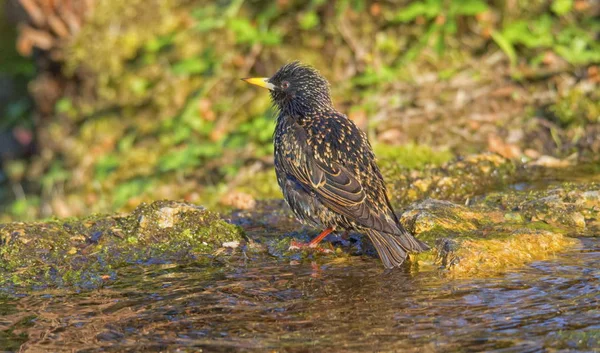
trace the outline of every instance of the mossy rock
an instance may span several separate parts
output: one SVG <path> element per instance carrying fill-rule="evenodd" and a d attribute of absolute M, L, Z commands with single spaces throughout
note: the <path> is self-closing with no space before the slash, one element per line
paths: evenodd
<path fill-rule="evenodd" d="M 160 201 L 140 206 L 130 214 L 119 216 L 92 216 L 87 218 L 37 223 L 13 223 L 0 226 L 0 283 L 7 288 L 14 285 L 37 286 L 64 286 L 95 287 L 119 274 L 119 269 L 134 264 L 188 263 L 196 261 L 210 261 L 230 252 L 223 249 L 236 248 L 242 240 L 247 239 L 245 256 L 260 257 L 275 257 L 282 261 L 301 261 L 305 259 L 324 261 L 343 261 L 350 254 L 375 254 L 361 235 L 351 235 L 352 242 L 338 236 L 332 244 L 323 245 L 335 251 L 330 254 L 310 254 L 288 250 L 291 237 L 306 242 L 319 230 L 302 229 L 282 201 L 258 204 L 256 209 L 231 213 L 232 220 L 248 231 L 244 239 L 240 228 L 226 222 L 217 214 L 195 205 L 172 201 Z M 402 223 L 416 236 L 432 246 L 432 251 L 411 257 L 411 264 L 436 265 L 451 277 L 489 276 L 523 266 L 532 261 L 545 259 L 579 243 L 572 235 L 598 235 L 600 214 L 600 186 L 595 183 L 557 185 L 549 190 L 496 192 L 475 199 L 467 206 L 439 200 L 429 199 L 410 205 L 401 218 Z"/>
<path fill-rule="evenodd" d="M 600 187 L 596 182 L 577 185 L 566 184 L 547 190 L 524 192 L 508 191 L 493 193 L 479 202 L 474 202 L 470 207 L 454 204 L 450 202 L 429 199 L 412 205 L 402 216 L 402 221 L 411 232 L 434 247 L 433 253 L 420 254 L 416 256 L 417 261 L 433 262 L 442 268 L 451 277 L 491 276 L 522 266 L 531 262 L 548 258 L 554 254 L 579 244 L 578 240 L 568 235 L 587 236 L 598 236 L 600 232 L 599 222 L 600 216 Z"/>
<path fill-rule="evenodd" d="M 121 216 L 93 216 L 83 219 L 58 220 L 36 223 L 13 223 L 0 225 L 0 281 L 1 285 L 50 286 L 72 285 L 84 287 L 96 287 L 104 281 L 117 275 L 119 268 L 133 264 L 160 263 L 183 263 L 210 258 L 222 247 L 234 247 L 242 241 L 242 231 L 237 227 L 226 222 L 216 214 L 199 206 L 173 201 L 160 201 L 150 204 L 141 204 L 132 214 Z"/>
<path fill-rule="evenodd" d="M 402 205 L 426 198 L 444 199 L 463 202 L 478 194 L 491 190 L 500 189 L 519 178 L 519 165 L 512 161 L 495 154 L 479 154 L 448 162 L 439 167 L 435 166 L 421 170 L 408 172 L 400 165 L 392 163 L 386 163 L 382 168 L 389 186 L 392 204 Z"/>
<path fill-rule="evenodd" d="M 593 182 L 579 184 L 563 183 L 546 190 L 493 192 L 487 195 L 475 204 L 508 211 L 512 214 L 519 214 L 523 222 L 541 222 L 550 226 L 557 227 L 574 234 L 591 236 L 598 235 L 600 228 L 600 184 Z"/>

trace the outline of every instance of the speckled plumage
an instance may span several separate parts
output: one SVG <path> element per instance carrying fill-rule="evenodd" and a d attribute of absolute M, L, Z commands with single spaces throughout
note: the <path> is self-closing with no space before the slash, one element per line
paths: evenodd
<path fill-rule="evenodd" d="M 427 250 L 428 246 L 415 238 L 402 227 L 394 213 L 386 194 L 386 187 L 367 137 L 354 123 L 343 114 L 335 110 L 331 101 L 328 82 L 314 68 L 295 62 L 282 66 L 267 82 L 272 85 L 271 98 L 279 111 L 274 136 L 276 175 L 285 199 L 297 217 L 305 223 L 317 227 L 352 230 L 368 234 L 386 268 L 392 268 L 401 265 L 408 253 Z"/>

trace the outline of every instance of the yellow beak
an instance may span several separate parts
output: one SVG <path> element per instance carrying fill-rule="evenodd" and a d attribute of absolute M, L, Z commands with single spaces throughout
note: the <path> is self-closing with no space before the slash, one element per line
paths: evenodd
<path fill-rule="evenodd" d="M 241 79 L 244 81 L 253 85 L 269 89 L 270 90 L 274 90 L 276 86 L 268 82 L 269 78 L 263 78 L 265 77 L 261 78 L 247 78 Z"/>

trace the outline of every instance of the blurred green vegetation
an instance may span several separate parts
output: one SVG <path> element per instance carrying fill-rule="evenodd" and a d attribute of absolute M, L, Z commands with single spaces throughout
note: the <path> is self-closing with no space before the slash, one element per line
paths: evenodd
<path fill-rule="evenodd" d="M 18 124 L 29 126 L 31 125 L 31 103 L 27 93 L 27 82 L 34 77 L 35 68 L 32 61 L 19 55 L 16 49 L 16 42 L 17 32 L 16 28 L 5 20 L 4 6 L 0 6 L 0 113 L 0 132 Z"/>
<path fill-rule="evenodd" d="M 399 81 L 417 85 L 434 84 L 422 78 L 433 71 L 435 82 L 451 81 L 467 70 L 473 82 L 524 80 L 551 72 L 572 72 L 589 69 L 600 62 L 599 23 L 594 17 L 593 2 L 580 0 L 530 1 L 435 0 L 405 1 L 397 3 L 356 0 L 269 1 L 111 0 L 100 1 L 81 30 L 62 44 L 62 79 L 72 84 L 56 102 L 54 112 L 39 123 L 39 155 L 32 160 L 22 178 L 12 182 L 29 184 L 28 193 L 7 207 L 7 219 L 57 215 L 66 216 L 118 209 L 130 210 L 143 201 L 180 198 L 206 204 L 223 203 L 223 196 L 235 190 L 256 198 L 277 196 L 271 163 L 274 116 L 267 93 L 244 85 L 239 79 L 251 75 L 270 75 L 283 63 L 297 59 L 315 66 L 331 81 L 335 103 L 368 132 L 377 147 L 380 158 L 414 168 L 443 163 L 456 155 L 483 147 L 431 138 L 414 138 L 400 133 L 383 138 L 387 124 L 396 124 L 406 109 L 414 108 L 414 102 L 396 92 Z M 598 92 L 568 88 L 550 108 L 562 128 L 598 123 Z M 4 110 L 0 124 L 11 126 L 31 112 L 26 100 L 15 100 Z M 33 70 L 30 61 L 19 59 L 0 69 L 31 77 Z M 397 110 L 380 118 L 382 101 Z M 442 96 L 430 98 L 438 104 L 447 104 Z M 484 62 L 483 66 L 467 67 L 474 62 Z"/>

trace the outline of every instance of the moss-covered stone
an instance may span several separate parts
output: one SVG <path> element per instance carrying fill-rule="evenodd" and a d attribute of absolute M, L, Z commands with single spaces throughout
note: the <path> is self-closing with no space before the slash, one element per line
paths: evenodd
<path fill-rule="evenodd" d="M 450 276 L 459 277 L 494 275 L 512 268 L 516 268 L 532 261 L 545 259 L 557 252 L 579 244 L 579 241 L 568 235 L 588 236 L 598 236 L 600 230 L 598 226 L 600 217 L 600 185 L 593 183 L 577 184 L 563 184 L 549 190 L 527 191 L 507 191 L 493 193 L 478 201 L 473 202 L 469 207 L 457 205 L 447 201 L 427 200 L 412 205 L 402 216 L 402 221 L 416 236 L 434 246 L 433 261 L 445 269 Z M 415 259 L 425 262 L 432 261 L 431 254 L 419 254 Z"/>
<path fill-rule="evenodd" d="M 379 160 L 379 164 L 382 168 L 386 168 L 396 166 L 401 166 L 407 169 L 421 169 L 426 167 L 439 166 L 452 160 L 454 156 L 448 149 L 440 148 L 435 149 L 428 145 L 418 145 L 413 143 L 409 143 L 405 145 L 397 146 L 380 143 L 374 145 L 374 151 Z"/>
<path fill-rule="evenodd" d="M 457 187 L 461 196 L 471 198 L 466 205 L 432 199 L 410 204 L 400 219 L 412 233 L 433 247 L 432 251 L 411 257 L 411 264 L 436 265 L 452 276 L 459 277 L 492 275 L 524 265 L 531 261 L 544 259 L 579 242 L 570 235 L 597 236 L 600 232 L 600 184 L 595 182 L 569 183 L 555 183 L 548 189 L 517 190 L 510 188 L 477 196 L 483 185 L 506 180 L 503 175 L 512 175 L 513 164 L 495 156 L 477 156 L 436 169 L 427 179 L 437 186 L 421 190 L 423 194 L 443 195 L 452 192 L 452 185 Z M 119 267 L 132 264 L 184 262 L 201 259 L 210 259 L 239 246 L 242 239 L 242 230 L 222 220 L 217 214 L 191 204 L 171 201 L 159 201 L 149 204 L 143 204 L 129 214 L 120 216 L 91 216 L 83 219 L 53 220 L 41 223 L 12 223 L 0 226 L 0 283 L 7 285 L 73 285 L 93 287 L 118 274 Z M 323 244 L 333 252 L 290 251 L 290 239 L 306 242 L 320 230 L 304 228 L 297 222 L 284 202 L 280 201 L 260 202 L 245 210 L 236 211 L 230 215 L 232 222 L 245 228 L 244 256 L 257 257 L 271 256 L 286 261 L 324 258 L 328 261 L 342 261 L 349 254 L 375 254 L 366 238 L 352 233 L 349 238 L 338 235 L 327 238 L 332 244 Z M 403 175 L 398 180 L 425 180 Z M 472 173 L 461 172 L 459 166 Z M 465 184 L 458 183 L 464 175 Z M 494 170 L 508 171 L 502 174 Z"/>
<path fill-rule="evenodd" d="M 471 204 L 481 195 L 486 194 L 496 198 L 494 192 L 499 191 L 499 195 L 509 195 L 512 187 L 516 189 L 523 188 L 544 190 L 550 184 L 565 180 L 571 180 L 579 183 L 600 181 L 598 170 L 598 164 L 593 163 L 573 165 L 573 161 L 565 159 L 561 160 L 546 156 L 533 160 L 525 162 L 508 159 L 496 154 L 486 153 L 457 158 L 440 165 L 430 164 L 423 168 L 415 170 L 405 167 L 400 161 L 384 160 L 380 164 L 387 183 L 392 204 L 399 207 L 428 198 L 448 200 L 461 203 Z M 540 198 L 544 191 L 532 196 Z"/>
<path fill-rule="evenodd" d="M 198 206 L 172 201 L 159 201 L 151 204 L 142 204 L 131 214 L 123 216 L 94 216 L 83 219 L 59 220 L 37 223 L 13 223 L 0 225 L 0 283 L 4 285 L 59 285 L 96 286 L 104 280 L 116 276 L 118 268 L 128 264 L 151 263 L 186 262 L 212 255 L 220 248 L 242 241 L 242 231 L 237 227 L 227 223 L 216 214 Z"/>
<path fill-rule="evenodd" d="M 559 184 L 546 190 L 516 191 L 492 192 L 474 203 L 485 207 L 511 211 L 519 214 L 524 222 L 542 223 L 562 229 L 580 235 L 597 235 L 599 230 L 600 194 L 600 184 L 596 182 L 580 183 L 579 184 L 567 183 Z"/>
<path fill-rule="evenodd" d="M 481 154 L 468 157 L 443 164 L 441 167 L 433 166 L 418 171 L 409 171 L 403 165 L 396 163 L 386 163 L 381 167 L 388 183 L 392 204 L 402 205 L 429 197 L 432 198 L 466 202 L 470 198 L 485 191 L 497 189 L 503 187 L 517 179 L 519 164 L 495 154 Z"/>
<path fill-rule="evenodd" d="M 401 223 L 420 239 L 432 246 L 432 251 L 411 256 L 410 265 L 415 268 L 429 268 L 436 266 L 452 277 L 491 276 L 523 266 L 533 261 L 546 259 L 556 253 L 577 245 L 580 241 L 569 236 L 600 235 L 598 224 L 600 217 L 599 184 L 592 183 L 560 184 L 547 190 L 517 191 L 511 188 L 475 197 L 466 206 L 447 201 L 430 199 L 410 204 L 401 217 Z M 282 202 L 272 203 L 259 202 L 257 209 L 235 213 L 236 222 L 248 229 L 248 237 L 261 246 L 254 247 L 255 253 L 269 254 L 283 260 L 299 261 L 305 259 L 327 258 L 327 261 L 341 261 L 349 254 L 369 254 L 375 257 L 375 251 L 365 237 L 358 234 L 352 234 L 349 240 L 338 235 L 328 237 L 323 247 L 335 250 L 327 254 L 308 251 L 289 251 L 291 238 L 304 242 L 315 236 L 319 230 L 302 229 Z"/>

